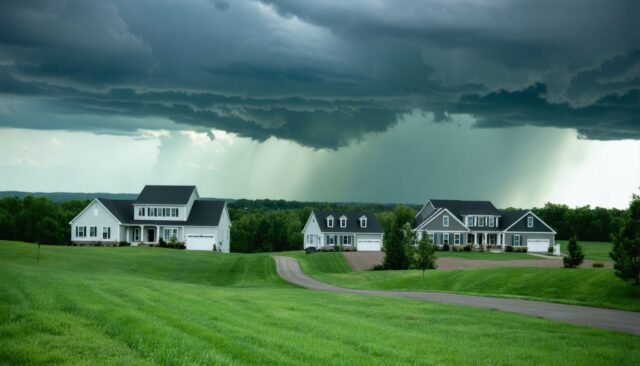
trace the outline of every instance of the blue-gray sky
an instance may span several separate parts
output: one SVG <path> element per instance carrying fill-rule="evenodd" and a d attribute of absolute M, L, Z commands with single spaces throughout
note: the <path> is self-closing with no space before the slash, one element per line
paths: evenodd
<path fill-rule="evenodd" d="M 637 1 L 497 1 L 479 0 L 229 1 L 221 0 L 155 1 L 25 0 L 0 3 L 0 190 L 136 192 L 146 183 L 192 183 L 208 196 L 342 201 L 421 202 L 430 197 L 492 200 L 499 206 L 538 206 L 548 202 L 623 207 L 640 185 L 640 5 Z"/>

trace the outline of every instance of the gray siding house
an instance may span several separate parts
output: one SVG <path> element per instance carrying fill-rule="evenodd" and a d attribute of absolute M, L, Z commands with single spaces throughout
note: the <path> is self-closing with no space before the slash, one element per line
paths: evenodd
<path fill-rule="evenodd" d="M 382 251 L 384 231 L 373 213 L 367 212 L 312 211 L 302 231 L 304 239 L 303 248 L 315 247 L 319 249 L 324 248 L 333 248 L 340 245 L 348 249 L 363 251 Z"/>
<path fill-rule="evenodd" d="M 490 201 L 437 200 L 433 199 L 426 202 L 416 216 L 416 225 L 415 230 L 419 238 L 425 235 L 429 235 L 436 245 L 448 244 L 453 245 L 465 245 L 469 244 L 475 247 L 494 247 L 504 250 L 506 246 L 527 247 L 529 252 L 547 252 L 549 247 L 554 247 L 554 252 L 559 252 L 559 248 L 555 244 L 555 231 L 550 226 L 529 210 L 510 211 L 498 210 Z"/>

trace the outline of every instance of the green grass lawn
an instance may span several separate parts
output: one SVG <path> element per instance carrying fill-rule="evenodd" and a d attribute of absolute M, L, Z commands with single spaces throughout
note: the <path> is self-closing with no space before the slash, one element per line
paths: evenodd
<path fill-rule="evenodd" d="M 582 246 L 583 252 L 585 259 L 597 260 L 602 261 L 611 261 L 609 254 L 612 248 L 612 243 L 608 242 L 577 242 Z M 561 253 L 568 254 L 567 246 L 569 241 L 563 241 L 559 240 L 557 241 L 561 246 Z"/>
<path fill-rule="evenodd" d="M 469 252 L 437 251 L 436 253 L 437 257 L 445 258 L 458 258 L 462 259 L 483 260 L 509 260 L 532 259 L 543 259 L 543 258 L 526 253 L 502 252 L 497 253 L 487 252 Z"/>
<path fill-rule="evenodd" d="M 155 248 L 115 248 L 43 247 L 39 265 L 35 261 L 36 246 L 28 244 L 0 242 L 0 364 L 156 364 L 177 365 L 188 364 L 229 365 L 269 364 L 286 365 L 315 364 L 369 365 L 454 364 L 476 365 L 513 364 L 589 365 L 598 364 L 635 365 L 640 357 L 640 337 L 495 311 L 407 300 L 319 292 L 290 286 L 277 277 L 273 260 L 264 254 L 252 255 L 201 253 Z"/>

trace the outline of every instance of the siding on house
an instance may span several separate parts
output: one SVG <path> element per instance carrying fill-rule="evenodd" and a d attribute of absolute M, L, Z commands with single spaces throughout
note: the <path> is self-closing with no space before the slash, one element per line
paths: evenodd
<path fill-rule="evenodd" d="M 550 245 L 555 245 L 555 235 L 552 233 L 534 233 L 520 232 L 522 233 L 508 231 L 510 232 L 505 233 L 505 245 L 514 245 L 514 241 L 513 237 L 516 235 L 521 235 L 521 245 L 526 247 L 527 239 L 547 239 L 550 241 Z"/>
<path fill-rule="evenodd" d="M 119 224 L 112 214 L 108 211 L 95 199 L 82 214 L 78 216 L 71 226 L 71 240 L 77 242 L 116 242 L 120 239 L 118 231 Z M 76 237 L 76 227 L 81 226 L 86 227 L 86 237 Z M 111 236 L 107 239 L 103 239 L 103 227 L 109 227 L 111 230 Z M 90 227 L 97 227 L 96 236 L 90 236 Z"/>
<path fill-rule="evenodd" d="M 453 231 L 462 232 L 468 232 L 467 228 L 459 223 L 456 219 L 453 214 L 448 213 L 447 211 L 442 211 L 444 212 L 439 213 L 425 226 L 420 230 L 433 231 L 448 231 L 455 232 Z M 443 226 L 443 216 L 449 216 L 449 226 L 447 227 Z"/>
<path fill-rule="evenodd" d="M 529 213 L 521 219 L 515 223 L 512 227 L 507 230 L 509 232 L 546 232 L 553 233 L 550 229 L 536 217 Z M 529 228 L 527 225 L 528 217 L 533 217 L 533 227 Z"/>

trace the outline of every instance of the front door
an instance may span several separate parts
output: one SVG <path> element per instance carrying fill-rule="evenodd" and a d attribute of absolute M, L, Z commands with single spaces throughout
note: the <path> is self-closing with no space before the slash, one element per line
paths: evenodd
<path fill-rule="evenodd" d="M 155 242 L 155 229 L 148 229 L 147 236 L 148 242 Z"/>

